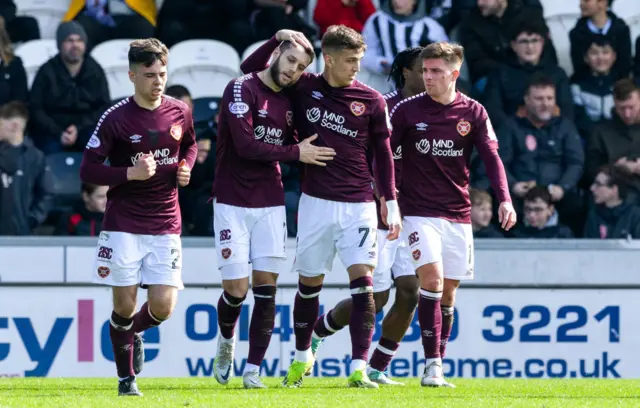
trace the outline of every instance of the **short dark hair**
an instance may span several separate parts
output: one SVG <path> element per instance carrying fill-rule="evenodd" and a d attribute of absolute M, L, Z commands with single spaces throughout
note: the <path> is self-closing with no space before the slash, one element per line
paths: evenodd
<path fill-rule="evenodd" d="M 283 53 L 288 49 L 293 47 L 293 43 L 290 41 L 283 41 L 280 45 L 279 47 L 282 54 Z M 306 53 L 310 58 L 309 65 L 313 62 L 315 57 L 315 53 L 313 49 L 308 49 L 310 48 L 303 47 Z"/>
<path fill-rule="evenodd" d="M 539 72 L 533 75 L 530 79 L 526 91 L 527 96 L 533 87 L 534 88 L 550 87 L 556 90 L 556 85 L 552 79 L 543 73 Z"/>
<path fill-rule="evenodd" d="M 638 91 L 638 87 L 636 85 L 633 80 L 626 78 L 620 80 L 615 83 L 613 90 L 613 95 L 615 100 L 620 101 L 626 101 L 631 97 L 633 93 Z"/>
<path fill-rule="evenodd" d="M 436 42 L 428 45 L 421 51 L 420 56 L 421 60 L 441 59 L 450 64 L 462 65 L 464 58 L 464 47 L 456 43 L 444 42 Z"/>
<path fill-rule="evenodd" d="M 18 101 L 12 101 L 0 106 L 0 118 L 6 119 L 10 119 L 18 117 L 28 121 L 29 117 L 29 111 L 25 103 Z"/>
<path fill-rule="evenodd" d="M 619 197 L 624 200 L 628 196 L 630 183 L 632 176 L 626 171 L 618 166 L 612 165 L 606 165 L 600 168 L 599 172 L 607 176 L 609 180 L 608 181 L 608 187 L 617 186 L 618 190 Z"/>
<path fill-rule="evenodd" d="M 548 30 L 543 20 L 536 18 L 531 19 L 533 20 L 519 20 L 511 25 L 508 36 L 510 41 L 515 41 L 522 33 L 531 34 L 537 34 L 543 37 L 543 39 L 547 39 Z M 560 1 L 567 1 L 565 0 L 557 0 Z"/>
<path fill-rule="evenodd" d="M 147 39 L 142 39 L 131 41 L 128 55 L 129 65 L 140 64 L 149 67 L 159 60 L 163 65 L 167 65 L 169 52 L 168 47 L 156 38 L 149 38 Z"/>
<path fill-rule="evenodd" d="M 421 47 L 410 47 L 397 54 L 390 69 L 389 78 L 394 82 L 397 89 L 402 89 L 405 83 L 405 79 L 403 73 L 403 69 L 410 69 L 414 63 L 418 59 L 423 48 Z"/>
<path fill-rule="evenodd" d="M 83 182 L 81 185 L 81 189 L 82 193 L 87 193 L 85 194 L 92 195 L 100 186 L 95 184 L 87 183 Z"/>
<path fill-rule="evenodd" d="M 345 49 L 358 51 L 361 50 L 366 50 L 366 45 L 363 36 L 353 29 L 343 25 L 331 25 L 326 31 L 321 40 L 321 47 L 324 53 L 328 53 Z"/>
<path fill-rule="evenodd" d="M 553 205 L 553 200 L 547 186 L 541 186 L 537 185 L 530 189 L 525 195 L 524 200 L 530 202 L 535 201 L 539 199 L 546 203 L 548 205 Z"/>
<path fill-rule="evenodd" d="M 585 48 L 585 55 L 587 55 L 591 46 L 595 45 L 600 47 L 604 47 L 609 46 L 615 51 L 615 47 L 611 39 L 605 35 L 599 34 L 593 34 L 589 36 L 588 47 Z"/>
<path fill-rule="evenodd" d="M 172 85 L 165 90 L 165 94 L 176 99 L 180 99 L 184 97 L 188 97 L 191 98 L 191 95 L 189 91 L 185 86 L 181 85 Z"/>

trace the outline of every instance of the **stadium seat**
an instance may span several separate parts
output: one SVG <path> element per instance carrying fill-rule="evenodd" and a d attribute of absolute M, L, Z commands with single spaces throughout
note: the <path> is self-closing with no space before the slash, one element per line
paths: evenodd
<path fill-rule="evenodd" d="M 34 17 L 38 22 L 42 39 L 55 39 L 56 30 L 69 6 L 70 0 L 15 0 L 17 11 L 17 15 L 28 15 Z"/>
<path fill-rule="evenodd" d="M 637 17 L 640 10 L 639 4 L 638 0 L 617 0 L 613 2 L 612 11 L 621 18 L 625 19 L 628 24 L 630 23 L 630 19 Z"/>
<path fill-rule="evenodd" d="M 543 6 L 543 11 L 545 18 L 560 15 L 579 15 L 580 13 L 579 0 L 542 0 L 541 2 Z"/>
<path fill-rule="evenodd" d="M 627 21 L 626 21 L 630 28 L 631 37 L 632 43 L 632 47 L 636 46 L 635 45 L 636 40 L 640 37 L 640 15 L 636 15 L 635 17 L 628 18 Z"/>
<path fill-rule="evenodd" d="M 79 174 L 80 165 L 82 161 L 83 153 L 60 152 L 47 156 L 47 162 L 50 168 L 52 181 L 47 187 L 47 192 L 53 195 L 53 211 L 61 212 L 69 209 L 77 202 L 80 197 L 81 189 L 81 182 Z"/>
<path fill-rule="evenodd" d="M 58 53 L 57 45 L 55 40 L 47 39 L 42 40 L 33 40 L 22 44 L 16 48 L 15 53 L 18 56 L 22 59 L 27 74 L 28 86 L 30 88 L 40 66 Z"/>
<path fill-rule="evenodd" d="M 169 85 L 183 85 L 189 90 L 193 98 L 222 96 L 224 89 L 230 81 L 239 75 L 240 58 L 234 48 L 227 44 L 216 40 L 187 40 L 174 45 L 170 50 L 169 75 Z"/>
<path fill-rule="evenodd" d="M 547 24 L 549 27 L 551 37 L 557 52 L 559 66 L 564 69 L 568 76 L 572 76 L 573 69 L 570 52 L 571 48 L 570 44 L 569 35 L 570 30 L 574 27 L 579 18 L 579 14 L 567 14 L 563 15 L 556 15 L 546 19 Z"/>
<path fill-rule="evenodd" d="M 250 46 L 245 49 L 242 55 L 242 60 L 240 61 L 243 61 L 251 54 L 255 51 L 262 45 L 267 41 L 260 41 L 250 45 Z"/>
<path fill-rule="evenodd" d="M 119 40 L 110 40 L 97 45 L 92 51 L 91 56 L 102 66 L 108 81 L 111 99 L 119 99 L 133 94 L 133 86 L 129 78 L 128 73 L 129 68 L 128 61 L 128 55 L 129 45 L 133 39 L 123 39 Z"/>

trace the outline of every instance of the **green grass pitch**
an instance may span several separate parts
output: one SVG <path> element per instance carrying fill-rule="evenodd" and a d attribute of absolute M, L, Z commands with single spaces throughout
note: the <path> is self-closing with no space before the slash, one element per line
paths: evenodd
<path fill-rule="evenodd" d="M 496 379 L 484 380 L 474 379 L 456 380 L 457 389 L 433 389 L 420 387 L 418 379 L 409 379 L 404 387 L 386 387 L 378 390 L 346 389 L 346 379 L 307 379 L 302 389 L 282 389 L 277 379 L 266 379 L 265 383 L 271 388 L 264 390 L 243 390 L 240 378 L 234 378 L 227 388 L 218 385 L 213 378 L 172 379 L 168 378 L 155 379 L 139 378 L 138 384 L 145 397 L 117 397 L 116 379 L 0 379 L 0 407 L 22 408 L 41 407 L 99 408 L 110 407 L 208 407 L 251 408 L 274 407 L 282 408 L 297 407 L 345 408 L 350 407 L 382 408 L 389 407 L 440 407 L 444 408 L 455 407 L 582 407 L 640 407 L 640 380 L 546 380 Z"/>

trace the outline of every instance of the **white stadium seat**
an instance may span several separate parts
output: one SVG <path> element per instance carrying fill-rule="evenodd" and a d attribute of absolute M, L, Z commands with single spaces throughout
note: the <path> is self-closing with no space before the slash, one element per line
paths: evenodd
<path fill-rule="evenodd" d="M 636 15 L 635 17 L 630 18 L 626 21 L 630 28 L 632 48 L 635 52 L 635 45 L 636 41 L 640 36 L 640 15 Z"/>
<path fill-rule="evenodd" d="M 110 40 L 97 45 L 91 52 L 91 56 L 100 64 L 105 72 L 109 86 L 111 100 L 123 98 L 133 94 L 133 85 L 130 80 L 128 74 L 129 67 L 128 62 L 128 55 L 129 45 L 134 39 L 123 39 L 119 40 Z"/>
<path fill-rule="evenodd" d="M 638 16 L 640 12 L 640 2 L 637 0 L 614 0 L 612 7 L 612 11 L 621 18 L 625 19 L 628 24 L 630 19 Z"/>
<path fill-rule="evenodd" d="M 27 74 L 28 86 L 30 88 L 41 65 L 43 64 L 58 53 L 57 44 L 55 40 L 47 39 L 42 40 L 33 40 L 22 44 L 15 49 L 15 54 L 21 58 Z"/>
<path fill-rule="evenodd" d="M 559 66 L 565 70 L 568 76 L 571 76 L 573 72 L 573 68 L 571 60 L 570 48 L 569 32 L 575 25 L 580 16 L 578 14 L 558 15 L 545 19 L 549 28 L 551 37 L 556 50 Z"/>
<path fill-rule="evenodd" d="M 186 40 L 175 45 L 170 49 L 169 64 L 169 84 L 174 85 L 183 85 L 189 90 L 193 98 L 221 96 L 227 84 L 240 74 L 239 70 L 240 60 L 238 53 L 228 44 L 214 40 Z"/>
<path fill-rule="evenodd" d="M 542 0 L 541 2 L 543 6 L 543 11 L 545 18 L 560 15 L 579 15 L 580 13 L 579 0 Z"/>
<path fill-rule="evenodd" d="M 254 52 L 261 46 L 268 41 L 265 40 L 264 41 L 260 41 L 252 44 L 248 47 L 244 51 L 242 55 L 242 61 L 244 61 L 248 56 Z"/>
<path fill-rule="evenodd" d="M 40 28 L 41 38 L 46 39 L 55 39 L 56 30 L 69 6 L 70 0 L 15 0 L 17 11 L 17 15 L 26 15 L 33 16 L 38 22 Z"/>

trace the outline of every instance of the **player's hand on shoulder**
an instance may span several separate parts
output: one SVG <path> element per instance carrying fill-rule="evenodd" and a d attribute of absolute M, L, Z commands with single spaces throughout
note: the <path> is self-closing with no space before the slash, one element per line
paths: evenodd
<path fill-rule="evenodd" d="M 289 41 L 296 45 L 300 45 L 306 49 L 313 50 L 313 46 L 302 32 L 292 30 L 284 29 L 278 31 L 275 36 L 277 40 L 281 42 L 284 41 Z"/>
<path fill-rule="evenodd" d="M 332 159 L 336 154 L 333 148 L 327 147 L 316 146 L 311 143 L 319 137 L 315 134 L 310 137 L 303 140 L 302 142 L 298 143 L 299 153 L 299 161 L 304 163 L 317 165 L 320 166 L 326 166 L 326 161 L 334 160 Z"/>
<path fill-rule="evenodd" d="M 177 172 L 177 180 L 180 187 L 183 187 L 189 184 L 190 180 L 190 169 L 187 165 L 185 160 L 183 158 L 179 164 Z"/>
<path fill-rule="evenodd" d="M 396 200 L 391 200 L 387 201 L 383 198 L 381 198 L 381 213 L 383 221 L 389 228 L 389 234 L 387 235 L 387 239 L 392 241 L 398 239 L 400 232 L 402 228 L 402 223 L 398 204 Z"/>
<path fill-rule="evenodd" d="M 157 165 L 153 154 L 149 153 L 145 153 L 137 159 L 133 167 L 129 167 L 127 170 L 127 176 L 128 180 L 134 180 L 143 181 L 148 179 L 152 177 L 156 172 L 156 167 Z"/>
<path fill-rule="evenodd" d="M 517 220 L 517 216 L 514 208 L 511 202 L 505 202 L 500 203 L 498 212 L 499 220 L 502 228 L 507 231 L 511 229 L 515 225 Z"/>

